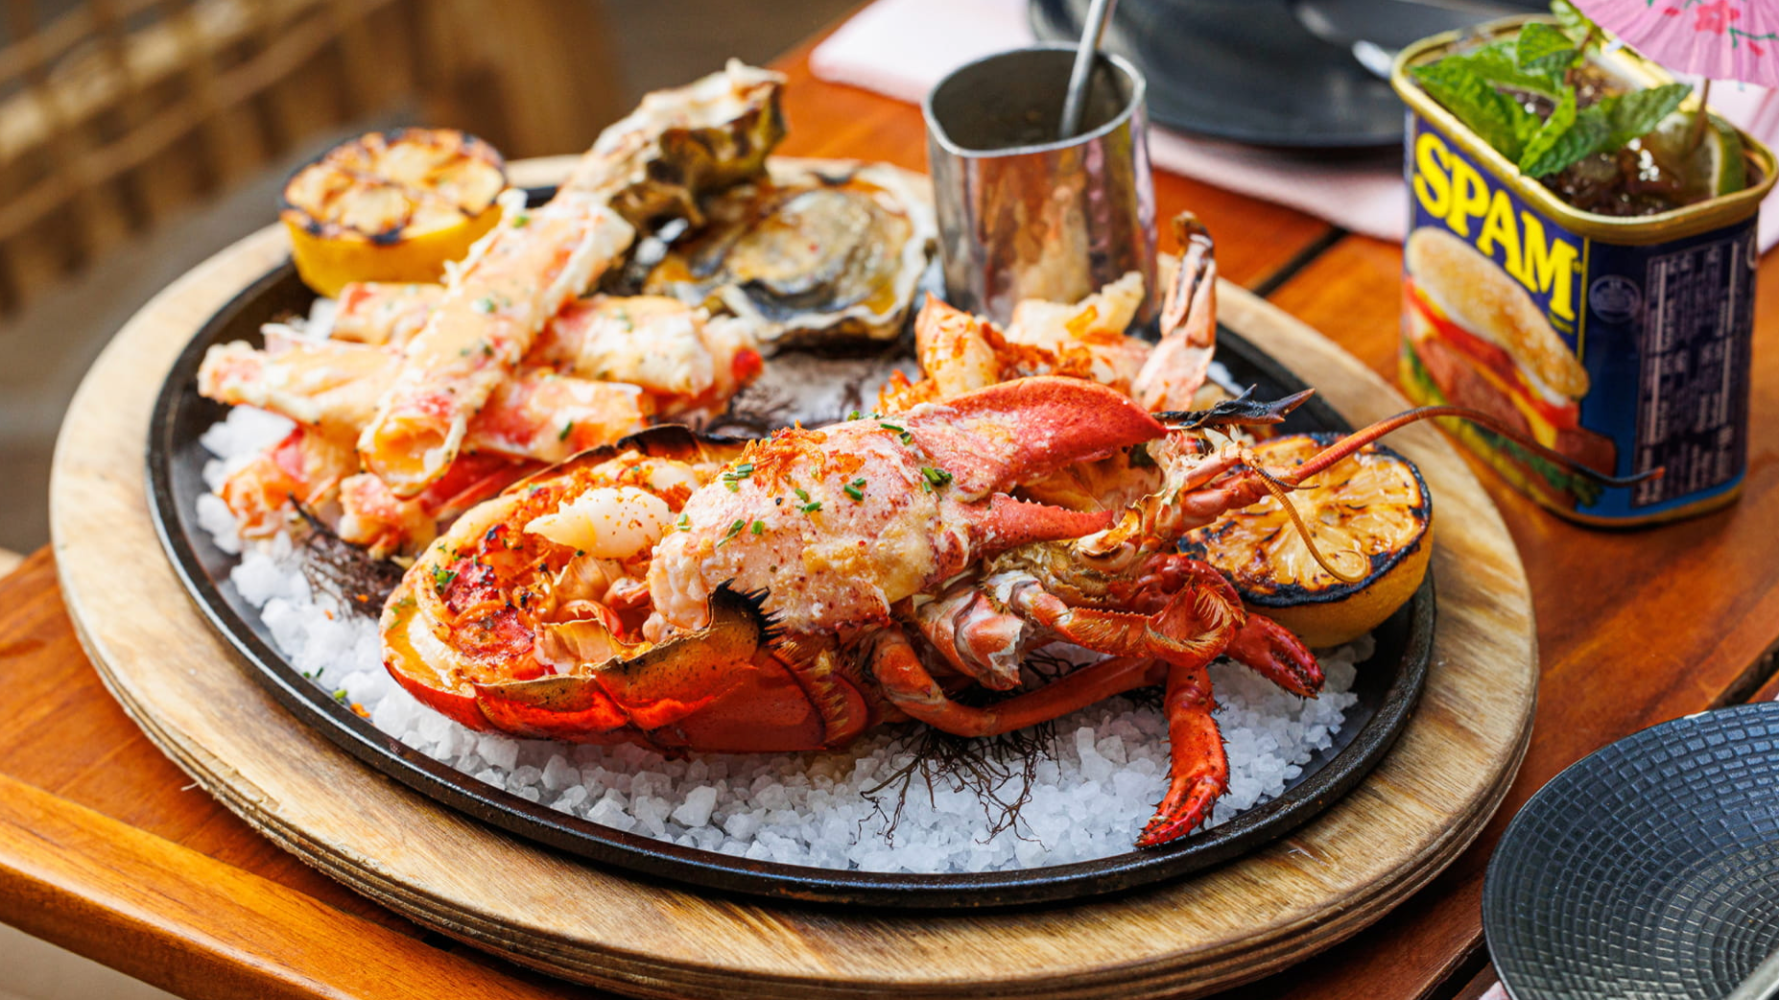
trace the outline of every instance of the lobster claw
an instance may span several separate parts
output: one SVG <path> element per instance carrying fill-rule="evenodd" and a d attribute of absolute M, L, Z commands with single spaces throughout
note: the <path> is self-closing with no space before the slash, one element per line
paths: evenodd
<path fill-rule="evenodd" d="M 954 477 L 953 489 L 962 500 L 978 500 L 1082 461 L 1107 457 L 1123 448 L 1165 436 L 1168 429 L 1119 391 L 1084 379 L 1053 376 L 1036 376 L 992 385 L 939 404 L 925 404 L 910 411 L 901 421 L 915 443 Z"/>

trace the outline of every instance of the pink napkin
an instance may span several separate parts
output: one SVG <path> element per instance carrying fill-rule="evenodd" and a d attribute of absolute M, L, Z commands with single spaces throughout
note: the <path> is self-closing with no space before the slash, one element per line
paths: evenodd
<path fill-rule="evenodd" d="M 853 85 L 917 104 L 931 87 L 952 69 L 985 55 L 1033 43 L 1026 12 L 1028 0 L 877 0 L 842 26 L 810 54 L 813 75 L 827 81 Z M 1237 144 L 1188 137 L 1163 128 L 1151 128 L 1150 145 L 1153 162 L 1159 168 L 1311 214 L 1350 231 L 1389 240 L 1401 240 L 1406 222 L 1407 202 L 1400 168 L 1388 165 L 1316 164 Z M 1763 88 L 1721 82 L 1712 87 L 1712 105 L 1718 112 L 1769 144 L 1779 137 L 1779 100 L 1769 100 Z M 1779 206 L 1764 206 L 1759 236 L 1763 251 L 1779 241 Z"/>

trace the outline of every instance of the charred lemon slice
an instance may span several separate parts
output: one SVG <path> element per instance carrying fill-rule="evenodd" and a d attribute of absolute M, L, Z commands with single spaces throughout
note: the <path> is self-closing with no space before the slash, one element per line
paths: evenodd
<path fill-rule="evenodd" d="M 450 129 L 406 129 L 388 134 L 372 132 L 336 147 L 292 175 L 282 194 L 280 215 L 291 235 L 294 262 L 303 280 L 320 294 L 333 298 L 350 281 L 439 282 L 446 262 L 462 258 L 476 240 L 493 226 L 501 214 L 495 197 L 507 186 L 502 156 L 477 138 Z"/>
<path fill-rule="evenodd" d="M 1277 498 L 1269 497 L 1188 534 L 1186 550 L 1229 574 L 1248 607 L 1279 622 L 1314 647 L 1338 646 L 1371 631 L 1411 598 L 1426 573 L 1432 548 L 1431 496 L 1414 464 L 1386 447 L 1372 444 L 1288 494 L 1325 559 L 1347 576 L 1361 577 L 1354 583 L 1344 582 L 1318 563 Z M 1269 440 L 1253 448 L 1254 457 L 1270 469 L 1299 465 L 1337 437 L 1333 435 L 1290 435 Z"/>

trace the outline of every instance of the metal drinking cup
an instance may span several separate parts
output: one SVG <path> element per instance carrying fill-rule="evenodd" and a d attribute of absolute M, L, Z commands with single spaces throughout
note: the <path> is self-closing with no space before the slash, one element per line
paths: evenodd
<path fill-rule="evenodd" d="M 1155 295 L 1155 206 L 1146 136 L 1145 79 L 1133 65 L 1116 55 L 1100 54 L 1081 132 L 1068 140 L 1057 137 L 1074 48 L 1055 44 L 991 55 L 957 69 L 933 88 L 924 102 L 946 290 L 950 304 L 1006 323 L 1019 299 L 1033 298 L 1072 303 L 1134 270 L 1143 275 L 1147 297 L 1137 319 L 1144 324 L 1153 316 Z"/>

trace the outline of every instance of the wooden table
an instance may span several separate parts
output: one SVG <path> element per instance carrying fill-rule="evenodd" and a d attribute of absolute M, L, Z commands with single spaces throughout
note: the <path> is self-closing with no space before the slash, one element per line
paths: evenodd
<path fill-rule="evenodd" d="M 585 997 L 597 992 L 558 983 L 455 944 L 350 893 L 274 847 L 201 792 L 152 746 L 106 692 L 81 651 L 58 595 L 53 556 L 45 549 L 0 583 L 0 670 L 9 696 L 0 707 L 0 919 L 184 996 Z M 1765 260 L 1756 337 L 1754 384 L 1750 468 L 1745 498 L 1727 511 L 1672 527 L 1616 534 L 1582 530 L 1553 518 L 1482 473 L 1514 534 L 1534 588 L 1543 672 L 1540 707 L 1530 751 L 1504 808 L 1476 845 L 1419 895 L 1348 943 L 1237 994 L 1311 999 L 1473 998 L 1491 985 L 1479 925 L 1480 886 L 1491 848 L 1513 811 L 1561 768 L 1619 736 L 1681 714 L 1779 692 L 1772 656 L 1779 639 L 1779 405 L 1779 327 L 1770 297 L 1779 294 L 1779 256 Z M 1308 216 L 1173 176 L 1156 179 L 1161 211 L 1196 210 L 1216 235 L 1222 272 L 1311 323 L 1385 375 L 1394 374 L 1400 248 L 1343 232 Z M 882 159 L 916 169 L 924 167 L 924 136 L 917 108 L 810 78 L 804 50 L 787 59 L 788 154 Z"/>

